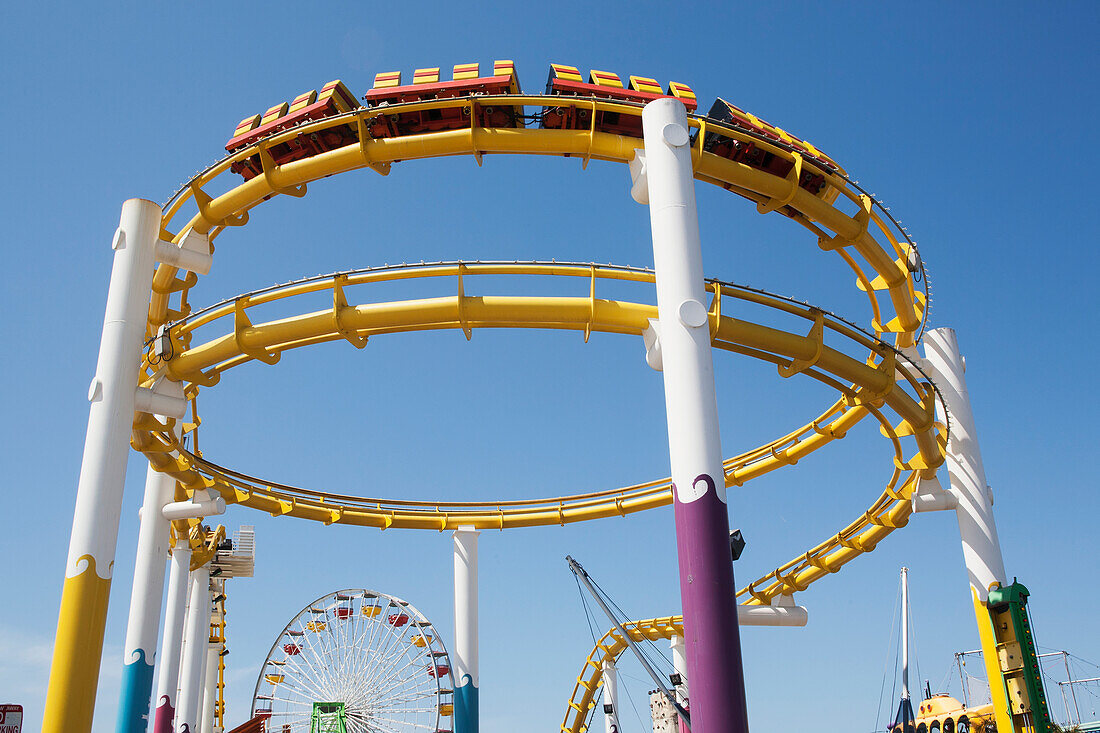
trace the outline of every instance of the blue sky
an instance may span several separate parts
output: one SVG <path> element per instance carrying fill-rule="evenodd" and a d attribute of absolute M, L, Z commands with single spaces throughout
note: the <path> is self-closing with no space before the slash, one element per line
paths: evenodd
<path fill-rule="evenodd" d="M 687 82 L 706 106 L 718 95 L 815 143 L 888 204 L 914 235 L 933 280 L 932 326 L 953 326 L 959 334 L 1008 571 L 1028 586 L 1038 643 L 1100 661 L 1100 641 L 1091 630 L 1098 602 L 1094 417 L 1100 407 L 1089 373 L 1100 355 L 1090 329 L 1097 310 L 1088 282 L 1100 263 L 1092 220 L 1098 7 L 1095 3 L 869 3 L 510 5 L 493 8 L 434 3 L 383 11 L 375 4 L 9 4 L 0 27 L 2 170 L 0 189 L 10 272 L 2 287 L 0 487 L 0 701 L 24 704 L 28 731 L 39 726 L 87 416 L 86 390 L 95 362 L 110 264 L 109 241 L 125 198 L 164 200 L 195 171 L 217 158 L 238 120 L 339 76 L 361 95 L 378 72 L 512 57 L 525 90 L 541 91 L 550 61 Z M 504 331 L 423 334 L 374 339 L 362 353 L 341 343 L 288 354 L 277 367 L 242 366 L 203 399 L 203 448 L 210 459 L 287 483 L 398 496 L 535 497 L 623 485 L 668 474 L 661 376 L 644 366 L 642 343 L 625 337 Z M 220 239 L 214 270 L 192 297 L 198 305 L 314 273 L 421 259 L 551 259 L 652 265 L 647 211 L 631 201 L 625 167 L 577 160 L 488 157 L 482 169 L 466 158 L 400 164 L 387 179 L 362 171 L 318 183 L 304 200 L 273 200 L 256 212 L 249 227 Z M 813 725 L 831 730 L 870 730 L 874 722 L 900 565 L 910 566 L 921 677 L 942 681 L 955 651 L 977 646 L 954 518 L 922 515 L 871 554 L 795 598 L 811 611 L 807 628 L 743 631 L 750 720 L 755 729 Z M 671 509 L 621 520 L 482 535 L 482 720 L 485 731 L 555 730 L 592 640 L 564 555 L 576 556 L 630 614 L 645 618 L 679 611 Z M 257 577 L 231 583 L 229 607 L 229 723 L 244 720 L 259 664 L 278 631 L 307 601 L 341 587 L 369 587 L 407 598 L 445 630 L 452 626 L 450 535 L 329 527 L 230 508 L 226 525 L 256 524 Z M 889 473 L 887 447 L 867 425 L 834 448 L 731 493 L 731 524 L 742 527 L 750 545 L 734 570 L 747 581 L 834 532 L 864 510 Z M 797 227 L 710 186 L 698 189 L 706 274 L 795 296 L 866 324 L 867 316 L 849 271 Z M 817 384 L 777 379 L 773 368 L 726 355 L 717 357 L 722 438 L 729 454 L 811 418 L 830 398 Z M 113 730 L 144 465 L 131 459 L 116 562 L 95 731 Z M 639 707 L 648 684 L 627 679 Z"/>

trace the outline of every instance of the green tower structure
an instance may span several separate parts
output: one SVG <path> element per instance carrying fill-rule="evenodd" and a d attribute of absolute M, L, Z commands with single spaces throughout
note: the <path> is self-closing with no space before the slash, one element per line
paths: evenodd
<path fill-rule="evenodd" d="M 345 702 L 314 702 L 311 717 L 310 733 L 347 733 L 345 711 Z"/>
<path fill-rule="evenodd" d="M 1041 670 L 1026 607 L 1029 592 L 1023 584 L 1015 582 L 1007 586 L 990 590 L 987 603 L 997 643 L 997 653 L 1006 690 L 1010 710 L 1016 729 L 1039 733 L 1049 733 L 1053 730 L 1041 677 Z"/>

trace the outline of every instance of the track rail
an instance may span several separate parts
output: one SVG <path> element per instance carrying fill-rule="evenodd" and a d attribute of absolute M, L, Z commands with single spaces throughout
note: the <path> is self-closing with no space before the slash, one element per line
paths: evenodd
<path fill-rule="evenodd" d="M 578 677 L 569 701 L 564 721 L 559 728 L 562 733 L 582 733 L 587 730 L 585 723 L 594 705 L 603 676 L 602 665 L 604 661 L 615 661 L 627 646 L 627 642 L 617 629 L 612 628 L 599 639 L 586 659 L 581 673 Z M 627 622 L 622 625 L 624 630 L 633 642 L 668 640 L 675 636 L 683 636 L 683 616 L 675 615 L 665 617 Z"/>
<path fill-rule="evenodd" d="M 194 415 L 184 430 L 198 442 L 197 396 L 201 386 L 215 385 L 228 370 L 251 361 L 277 362 L 284 351 L 326 341 L 343 340 L 364 348 L 368 338 L 414 330 L 441 329 L 472 331 L 482 328 L 513 327 L 574 330 L 586 336 L 598 332 L 639 336 L 657 310 L 649 303 L 598 298 L 600 289 L 636 286 L 642 295 L 652 293 L 653 273 L 643 269 L 560 263 L 457 263 L 399 266 L 333 274 L 249 293 L 203 310 L 172 325 L 173 358 L 159 363 L 150 354 L 145 368 L 187 382 Z M 728 283 L 708 281 L 713 347 L 775 363 L 780 375 L 802 374 L 839 391 L 839 398 L 806 424 L 724 462 L 726 485 L 737 485 L 796 461 L 839 438 L 869 415 L 877 422 L 892 451 L 892 467 L 881 494 L 864 513 L 838 533 L 738 592 L 752 604 L 767 604 L 777 596 L 798 591 L 876 546 L 887 534 L 908 522 L 910 497 L 917 478 L 942 464 L 946 427 L 934 421 L 934 386 L 887 343 L 814 307 Z M 301 488 L 252 477 L 214 463 L 195 450 L 187 451 L 172 436 L 171 425 L 143 416 L 135 425 L 132 443 L 153 465 L 180 480 L 183 495 L 204 488 L 217 490 L 227 502 L 323 522 L 442 531 L 464 525 L 498 529 L 568 523 L 627 514 L 672 503 L 668 478 L 620 488 L 543 499 L 459 502 L 388 499 Z M 474 286 L 488 282 L 501 283 L 504 276 L 545 278 L 588 294 L 533 297 L 466 294 Z M 450 282 L 456 295 L 349 305 L 349 293 L 370 292 L 370 286 L 397 281 L 438 286 L 440 279 Z M 254 324 L 248 310 L 309 295 L 315 305 L 317 292 L 331 293 L 332 308 Z M 790 330 L 752 323 L 754 314 L 791 321 Z M 196 344 L 199 331 L 216 334 Z M 736 320 L 722 313 L 738 312 Z"/>
<path fill-rule="evenodd" d="M 549 130 L 534 128 L 471 128 L 372 140 L 367 133 L 367 121 L 378 115 L 408 111 L 496 104 L 551 106 L 568 106 L 640 116 L 641 105 L 607 100 L 537 95 L 508 95 L 418 102 L 379 108 L 363 108 L 275 134 L 217 162 L 192 178 L 167 203 L 162 224 L 166 234 L 178 241 L 189 227 L 215 238 L 228 228 L 245 224 L 251 210 L 274 195 L 304 196 L 311 181 L 342 172 L 369 167 L 386 175 L 394 162 L 466 154 L 481 160 L 484 154 L 526 154 L 580 157 L 585 166 L 591 159 L 629 163 L 642 140 L 590 130 Z M 855 273 L 858 287 L 866 292 L 872 312 L 871 327 L 878 334 L 891 334 L 897 347 L 912 346 L 919 338 L 928 301 L 927 278 L 923 278 L 923 264 L 913 242 L 885 208 L 846 176 L 799 154 L 784 144 L 698 116 L 691 116 L 688 125 L 698 131 L 692 154 L 697 179 L 723 187 L 757 203 L 760 212 L 780 211 L 809 230 L 822 250 L 835 251 Z M 702 142 L 709 131 L 750 142 L 821 173 L 829 186 L 824 196 L 815 196 L 790 181 L 704 151 Z M 232 163 L 256 155 L 269 162 L 267 147 L 338 125 L 354 125 L 358 131 L 359 143 L 284 165 L 265 164 L 264 173 L 242 183 L 228 171 Z M 186 313 L 187 293 L 197 279 L 177 277 L 177 269 L 162 264 L 155 275 L 149 320 L 150 336 L 162 324 Z M 206 190 L 228 185 L 229 189 L 216 196 Z M 170 307 L 171 297 L 178 292 L 178 307 Z M 195 211 L 185 220 L 184 205 Z"/>

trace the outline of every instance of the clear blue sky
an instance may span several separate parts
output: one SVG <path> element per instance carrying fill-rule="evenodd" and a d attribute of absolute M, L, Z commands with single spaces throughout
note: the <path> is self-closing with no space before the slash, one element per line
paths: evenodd
<path fill-rule="evenodd" d="M 512 57 L 525 90 L 541 91 L 550 61 L 687 82 L 706 106 L 719 95 L 815 143 L 883 199 L 914 234 L 933 279 L 932 324 L 958 330 L 1009 573 L 1030 587 L 1037 641 L 1098 661 L 1095 441 L 1096 304 L 1089 284 L 1100 263 L 1094 229 L 1097 3 L 704 3 L 508 4 L 495 10 L 438 1 L 385 11 L 376 3 L 234 3 L 8 4 L 0 28 L 3 91 L 0 193 L 9 273 L 0 290 L 1 425 L 0 701 L 24 704 L 28 731 L 40 724 L 87 413 L 86 388 L 94 370 L 110 263 L 109 240 L 125 198 L 164 200 L 191 174 L 217 158 L 238 120 L 339 76 L 361 95 L 378 72 Z M 644 366 L 642 343 L 623 337 L 531 332 L 445 332 L 374 339 L 362 353 L 342 344 L 288 354 L 277 367 L 238 368 L 204 399 L 203 448 L 209 458 L 288 483 L 395 496 L 534 497 L 622 485 L 668 474 L 661 377 Z M 554 259 L 652 265 L 647 212 L 631 201 L 625 167 L 572 160 L 497 158 L 405 162 L 386 179 L 363 171 L 316 184 L 307 199 L 269 201 L 245 230 L 220 238 L 214 271 L 192 297 L 197 305 L 306 275 L 411 259 Z M 873 553 L 795 598 L 811 610 L 807 628 L 743 631 L 750 719 L 754 729 L 870 730 L 875 718 L 899 565 L 911 566 L 920 673 L 939 685 L 955 651 L 978 645 L 954 518 L 920 515 Z M 679 612 L 671 509 L 593 524 L 482 535 L 482 718 L 485 731 L 556 730 L 591 641 L 565 554 L 576 556 L 629 613 L 640 618 Z M 230 584 L 228 722 L 244 720 L 258 666 L 282 625 L 312 598 L 342 587 L 370 587 L 407 598 L 445 630 L 452 625 L 450 535 L 317 526 L 233 507 L 224 523 L 257 525 L 257 577 Z M 864 510 L 889 473 L 889 452 L 869 425 L 837 447 L 730 493 L 732 522 L 750 542 L 735 572 L 743 582 L 808 548 Z M 698 186 L 706 274 L 793 295 L 867 323 L 849 271 L 797 227 L 714 188 Z M 732 454 L 807 418 L 830 397 L 815 385 L 776 378 L 774 368 L 727 356 L 718 365 L 723 442 Z M 95 731 L 113 730 L 144 465 L 131 459 L 117 554 Z M 628 679 L 639 708 L 649 685 Z"/>

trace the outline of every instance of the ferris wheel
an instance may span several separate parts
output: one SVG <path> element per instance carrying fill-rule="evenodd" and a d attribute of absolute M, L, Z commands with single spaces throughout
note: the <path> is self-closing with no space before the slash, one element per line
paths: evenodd
<path fill-rule="evenodd" d="M 268 733 L 403 733 L 415 731 L 450 732 L 453 728 L 453 679 L 448 654 L 432 623 L 408 602 L 386 594 L 364 589 L 348 589 L 324 595 L 306 606 L 280 633 L 261 668 L 253 699 L 252 717 L 266 717 Z"/>

